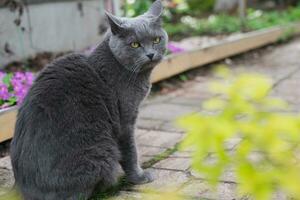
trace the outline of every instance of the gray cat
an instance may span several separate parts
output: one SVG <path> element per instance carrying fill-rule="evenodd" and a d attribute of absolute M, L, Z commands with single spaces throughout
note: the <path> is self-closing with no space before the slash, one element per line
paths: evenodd
<path fill-rule="evenodd" d="M 165 52 L 168 37 L 161 25 L 161 17 L 163 9 L 161 1 L 157 0 L 145 14 L 135 18 L 119 18 L 107 13 L 110 28 L 105 39 L 89 57 L 77 54 L 69 55 L 56 60 L 45 68 L 37 78 L 19 110 L 14 137 L 11 146 L 11 154 L 13 169 L 17 186 L 25 200 L 67 200 L 88 199 L 96 187 L 103 189 L 116 182 L 119 163 L 125 172 L 127 180 L 134 184 L 143 184 L 153 180 L 150 173 L 141 169 L 138 159 L 134 136 L 135 124 L 140 104 L 147 95 L 151 86 L 149 79 L 152 70 L 162 59 Z"/>

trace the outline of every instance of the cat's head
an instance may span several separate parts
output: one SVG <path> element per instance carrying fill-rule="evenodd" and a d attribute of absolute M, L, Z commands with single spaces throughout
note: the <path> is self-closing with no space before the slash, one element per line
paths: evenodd
<path fill-rule="evenodd" d="M 106 13 L 109 23 L 111 32 L 109 42 L 109 46 L 113 54 L 118 61 L 128 70 L 134 72 L 138 72 L 142 71 L 146 69 L 151 69 L 161 61 L 165 53 L 166 49 L 166 45 L 168 41 L 168 37 L 166 31 L 162 27 L 162 20 L 163 6 L 161 0 L 156 0 L 152 5 L 148 11 L 144 14 L 134 18 L 122 18 L 111 15 L 113 14 Z"/>

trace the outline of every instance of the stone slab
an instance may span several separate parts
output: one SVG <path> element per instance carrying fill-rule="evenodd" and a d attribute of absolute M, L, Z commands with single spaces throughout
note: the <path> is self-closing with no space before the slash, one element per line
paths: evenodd
<path fill-rule="evenodd" d="M 14 184 L 14 178 L 11 163 L 10 158 L 8 155 L 7 157 L 1 158 L 0 161 L 0 195 L 2 195 L 12 188 Z"/>
<path fill-rule="evenodd" d="M 172 104 L 162 103 L 158 103 L 160 104 L 154 104 L 146 106 L 141 108 L 140 113 L 140 118 L 143 119 L 143 118 L 150 119 L 157 119 L 167 121 L 174 121 L 180 117 L 185 115 L 191 113 L 195 112 L 195 108 L 188 106 Z"/>
<path fill-rule="evenodd" d="M 183 136 L 182 134 L 168 132 L 158 131 L 148 131 L 148 132 L 142 135 L 138 138 L 137 142 L 139 146 L 148 146 L 157 147 L 170 148 L 174 146 L 174 145 L 182 140 Z"/>
<path fill-rule="evenodd" d="M 236 185 L 234 184 L 220 183 L 215 190 L 206 182 L 197 180 L 192 180 L 179 191 L 183 194 L 192 196 L 196 198 L 197 199 L 205 199 L 226 200 L 234 200 L 239 199 L 236 193 Z"/>
<path fill-rule="evenodd" d="M 143 185 L 138 185 L 134 187 L 134 190 L 141 191 L 151 190 L 162 191 L 177 189 L 180 187 L 189 180 L 189 178 L 187 174 L 183 172 L 180 172 L 168 170 L 162 170 L 150 168 L 151 172 L 152 172 L 155 179 L 153 182 Z"/>
<path fill-rule="evenodd" d="M 180 170 L 185 171 L 189 169 L 191 164 L 191 159 L 189 158 L 176 158 L 170 157 L 157 163 L 152 167 L 155 168 L 161 168 L 171 170 Z"/>

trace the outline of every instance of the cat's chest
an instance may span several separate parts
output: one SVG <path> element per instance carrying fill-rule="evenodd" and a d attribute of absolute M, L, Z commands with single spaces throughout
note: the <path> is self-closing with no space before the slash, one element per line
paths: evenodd
<path fill-rule="evenodd" d="M 120 90 L 119 95 L 120 100 L 125 104 L 130 104 L 133 106 L 139 106 L 139 105 L 144 99 L 148 94 L 150 89 L 150 85 L 146 85 L 142 87 L 137 87 L 123 88 Z"/>
<path fill-rule="evenodd" d="M 123 88 L 123 89 L 119 91 L 119 100 L 121 111 L 123 115 L 134 115 L 136 114 L 141 103 L 146 97 L 148 94 L 150 90 L 151 85 L 144 85 L 143 87 L 139 87 Z"/>

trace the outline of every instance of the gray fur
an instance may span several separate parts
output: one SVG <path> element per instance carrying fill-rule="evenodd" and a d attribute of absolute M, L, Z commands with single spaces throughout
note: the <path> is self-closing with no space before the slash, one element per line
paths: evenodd
<path fill-rule="evenodd" d="M 56 60 L 45 68 L 38 76 L 18 112 L 15 133 L 11 146 L 11 158 L 17 187 L 22 194 L 25 200 L 67 200 L 88 199 L 95 188 L 105 189 L 116 182 L 118 165 L 121 164 L 129 182 L 136 184 L 146 183 L 153 180 L 150 173 L 141 169 L 138 159 L 134 136 L 135 124 L 140 104 L 147 95 L 151 86 L 149 79 L 152 69 L 162 58 L 166 48 L 167 38 L 166 32 L 162 29 L 160 17 L 162 10 L 161 1 L 157 0 L 146 14 L 133 19 L 118 18 L 108 14 L 112 30 L 107 34 L 106 38 L 89 57 L 76 54 L 69 55 Z M 131 49 L 129 42 L 134 40 L 141 43 L 141 48 Z M 150 44 L 157 35 L 162 38 L 160 44 Z M 150 52 L 155 54 L 152 60 L 146 55 Z"/>

